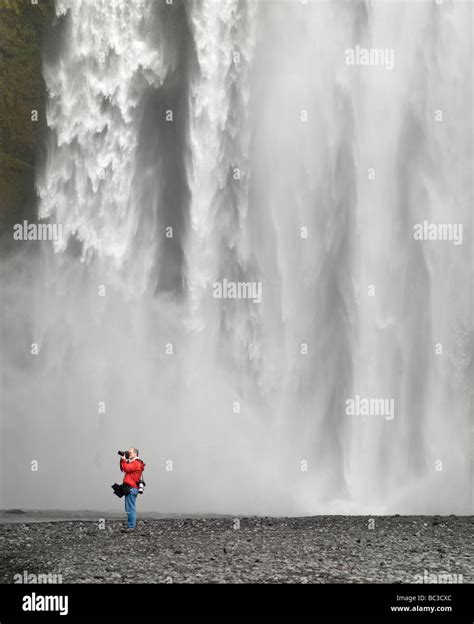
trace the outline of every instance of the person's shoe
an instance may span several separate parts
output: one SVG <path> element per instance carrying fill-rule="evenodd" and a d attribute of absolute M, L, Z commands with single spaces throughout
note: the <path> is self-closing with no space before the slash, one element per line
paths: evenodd
<path fill-rule="evenodd" d="M 121 531 L 123 533 L 127 533 L 134 532 L 135 530 L 135 528 L 132 528 L 128 527 L 126 528 L 122 528 Z"/>

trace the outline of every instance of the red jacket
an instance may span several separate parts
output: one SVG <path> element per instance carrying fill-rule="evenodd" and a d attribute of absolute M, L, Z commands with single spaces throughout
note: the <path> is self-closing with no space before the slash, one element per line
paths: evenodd
<path fill-rule="evenodd" d="M 120 459 L 120 468 L 122 472 L 126 472 L 122 483 L 129 485 L 130 487 L 137 488 L 142 474 L 145 467 L 145 463 L 141 459 L 137 458 L 131 461 L 124 458 Z"/>

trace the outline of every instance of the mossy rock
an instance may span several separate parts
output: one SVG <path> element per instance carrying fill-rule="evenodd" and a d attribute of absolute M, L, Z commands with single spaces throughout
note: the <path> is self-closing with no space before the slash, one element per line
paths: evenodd
<path fill-rule="evenodd" d="M 34 179 L 34 169 L 40 145 L 45 129 L 45 113 L 46 91 L 42 75 L 42 57 L 43 39 L 47 26 L 51 23 L 54 13 L 53 2 L 49 0 L 39 0 L 36 6 L 28 0 L 0 0 L 0 144 L 1 148 L 0 159 L 0 230 L 4 233 L 14 223 L 28 216 L 35 218 L 33 208 L 35 204 Z M 32 121 L 32 111 L 38 111 L 38 121 Z"/>

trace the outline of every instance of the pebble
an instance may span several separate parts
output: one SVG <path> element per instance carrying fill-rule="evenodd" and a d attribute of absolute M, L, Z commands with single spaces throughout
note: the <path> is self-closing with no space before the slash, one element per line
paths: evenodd
<path fill-rule="evenodd" d="M 233 518 L 179 519 L 147 520 L 147 529 L 132 536 L 124 535 L 122 540 L 115 537 L 124 523 L 113 520 L 108 521 L 113 534 L 108 534 L 106 540 L 97 538 L 105 533 L 97 531 L 88 524 L 75 521 L 58 523 L 24 524 L 0 524 L 1 554 L 0 563 L 0 583 L 11 582 L 11 575 L 24 570 L 47 567 L 63 575 L 63 583 L 164 582 L 169 577 L 176 583 L 200 581 L 205 583 L 248 582 L 281 582 L 300 583 L 303 577 L 309 583 L 344 582 L 378 582 L 403 583 L 425 570 L 437 572 L 442 570 L 463 575 L 464 583 L 474 583 L 474 562 L 465 555 L 471 550 L 472 520 L 466 517 L 442 518 L 443 531 L 439 531 L 440 518 L 390 516 L 376 518 L 375 529 L 368 530 L 365 517 L 324 517 L 263 520 L 259 518 L 241 518 L 240 529 L 234 529 Z M 84 564 L 84 551 L 90 554 L 91 566 L 88 570 Z M 101 570 L 94 569 L 94 561 L 108 563 Z M 440 552 L 447 554 L 442 563 Z M 124 557 L 124 543 L 128 553 Z"/>

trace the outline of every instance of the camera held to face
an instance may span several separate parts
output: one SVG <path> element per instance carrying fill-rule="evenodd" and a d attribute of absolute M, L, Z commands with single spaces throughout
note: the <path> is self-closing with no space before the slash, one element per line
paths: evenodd
<path fill-rule="evenodd" d="M 119 449 L 118 454 L 128 460 L 130 456 L 130 455 L 129 451 L 120 451 Z"/>

